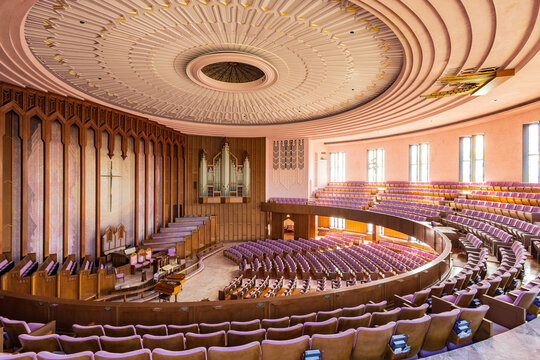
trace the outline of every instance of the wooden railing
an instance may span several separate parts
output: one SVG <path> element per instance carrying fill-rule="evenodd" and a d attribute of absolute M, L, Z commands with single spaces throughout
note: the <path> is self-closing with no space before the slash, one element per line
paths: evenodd
<path fill-rule="evenodd" d="M 21 320 L 47 323 L 55 319 L 60 330 L 69 331 L 72 324 L 87 324 L 91 323 L 116 325 L 133 324 L 187 324 L 197 322 L 245 321 L 260 318 L 273 318 L 353 306 L 371 301 L 393 301 L 394 294 L 405 295 L 432 285 L 449 275 L 450 267 L 451 243 L 446 236 L 429 225 L 387 215 L 356 210 L 304 205 L 263 204 L 263 211 L 274 211 L 291 213 L 295 211 L 308 214 L 340 217 L 385 226 L 412 236 L 427 243 L 437 250 L 440 254 L 436 259 L 415 270 L 395 276 L 350 287 L 303 295 L 245 300 L 172 303 L 118 303 L 88 302 L 27 295 L 0 290 L 0 315 Z"/>

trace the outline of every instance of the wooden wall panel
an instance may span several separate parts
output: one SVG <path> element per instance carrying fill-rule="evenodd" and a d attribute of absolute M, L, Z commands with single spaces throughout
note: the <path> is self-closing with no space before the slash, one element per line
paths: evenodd
<path fill-rule="evenodd" d="M 185 212 L 186 216 L 217 215 L 218 231 L 218 240 L 223 241 L 244 241 L 261 239 L 265 238 L 265 214 L 260 211 L 260 205 L 265 199 L 265 138 L 228 138 L 231 153 L 241 159 L 244 152 L 248 153 L 251 165 L 251 197 L 249 203 L 199 204 L 197 191 L 198 185 L 199 154 L 201 150 L 205 150 L 210 158 L 220 152 L 224 139 L 218 137 L 186 136 L 186 195 Z"/>
<path fill-rule="evenodd" d="M 71 253 L 86 254 L 88 250 L 94 248 L 96 254 L 100 254 L 101 225 L 101 207 L 106 206 L 101 199 L 101 178 L 103 162 L 100 153 L 111 158 L 116 154 L 129 161 L 134 157 L 133 147 L 141 141 L 146 145 L 144 149 L 137 149 L 145 154 L 145 176 L 136 180 L 148 187 L 148 166 L 155 167 L 157 151 L 162 157 L 160 171 L 160 209 L 152 208 L 153 224 L 158 213 L 165 226 L 170 216 L 172 204 L 180 202 L 179 195 L 184 193 L 184 170 L 183 161 L 177 160 L 176 166 L 170 165 L 173 158 L 171 148 L 183 149 L 185 145 L 185 136 L 156 122 L 89 102 L 20 87 L 0 82 L 0 177 L 0 251 L 11 253 L 16 263 L 29 252 L 37 253 L 39 260 L 42 254 L 48 255 L 50 247 L 59 250 L 60 259 Z M 54 220 L 50 218 L 51 200 L 50 173 L 60 173 L 63 180 L 60 191 L 62 210 L 62 237 L 51 237 L 49 224 Z M 54 166 L 50 159 L 51 124 L 57 121 L 62 128 L 61 151 L 63 167 Z M 26 204 L 32 196 L 28 193 L 33 190 L 28 183 L 35 176 L 36 169 L 42 170 L 44 179 L 37 201 L 43 209 L 43 215 L 37 216 L 29 211 L 36 208 L 33 203 L 28 210 Z M 130 237 L 137 233 L 133 228 L 144 220 L 135 208 L 132 215 L 140 217 L 128 226 Z M 41 131 L 41 142 L 31 138 L 32 122 L 39 123 Z M 40 145 L 35 157 L 43 157 L 43 161 L 30 163 L 28 158 L 35 143 Z M 44 221 L 38 232 L 34 232 L 29 222 L 31 215 Z M 86 146 L 94 147 L 96 154 L 95 159 L 86 159 Z M 95 199 L 91 191 L 87 196 L 84 185 L 91 181 L 95 184 Z M 147 145 L 151 141 L 154 145 L 152 163 L 149 165 Z M 86 136 L 89 129 L 93 129 L 95 140 L 88 142 Z M 52 246 L 48 241 L 57 241 L 63 245 L 59 247 Z M 107 143 L 101 143 L 104 132 L 109 135 Z M 132 199 L 136 198 L 138 187 L 134 187 Z M 146 210 L 149 203 L 146 192 L 144 205 Z M 87 236 L 86 231 L 88 227 L 96 228 Z M 157 191 L 152 191 L 151 197 L 156 201 Z M 86 207 L 87 202 L 91 202 L 95 209 Z M 86 165 L 97 170 L 87 172 Z M 70 129 L 77 129 L 77 136 L 71 133 Z M 155 201 L 150 205 L 157 206 L 159 202 Z M 141 238 L 152 235 L 146 232 Z M 149 229 L 146 218 L 145 229 Z M 88 220 L 95 215 L 95 221 Z"/>
<path fill-rule="evenodd" d="M 405 234 L 388 228 L 385 228 L 384 231 L 384 235 L 405 240 L 408 240 L 408 235 Z"/>

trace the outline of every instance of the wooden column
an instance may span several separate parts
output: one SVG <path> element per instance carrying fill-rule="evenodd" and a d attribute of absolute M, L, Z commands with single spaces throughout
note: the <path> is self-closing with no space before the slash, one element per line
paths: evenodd
<path fill-rule="evenodd" d="M 153 163 L 154 169 L 154 182 L 153 180 L 154 186 L 154 199 L 153 204 L 154 210 L 153 215 L 153 232 L 156 233 L 157 231 L 157 214 L 158 208 L 157 210 L 158 188 L 157 180 L 158 162 L 158 144 L 159 143 L 155 142 L 153 151 L 154 155 L 154 165 Z"/>
<path fill-rule="evenodd" d="M 148 191 L 149 177 L 148 171 L 149 165 L 149 142 L 146 138 L 145 141 L 145 150 L 144 148 L 145 156 L 145 210 L 144 229 L 145 233 L 144 235 L 144 239 L 148 239 L 148 205 L 149 195 Z"/>
<path fill-rule="evenodd" d="M 137 248 L 139 245 L 139 167 L 140 167 L 139 163 L 139 159 L 140 145 L 139 139 L 134 138 L 134 143 L 135 165 L 135 220 L 134 243 Z"/>
<path fill-rule="evenodd" d="M 21 252 L 21 259 L 27 255 L 28 227 L 28 205 L 27 207 L 28 196 L 28 144 L 30 116 L 25 116 L 20 119 L 19 130 L 21 139 L 22 149 L 21 155 L 22 159 L 21 176 L 21 194 L 22 198 L 21 219 L 21 242 L 20 246 Z"/>
<path fill-rule="evenodd" d="M 63 258 L 66 258 L 69 254 L 68 246 L 69 218 L 69 155 L 70 133 L 70 127 L 64 124 L 63 125 L 63 137 L 62 135 L 63 149 L 64 160 L 63 177 L 64 177 L 63 182 L 64 187 L 63 190 Z"/>
<path fill-rule="evenodd" d="M 94 141 L 96 152 L 96 168 L 95 173 L 96 191 L 95 195 L 96 197 L 96 206 L 95 210 L 96 218 L 96 228 L 95 232 L 96 236 L 95 243 L 96 254 L 96 258 L 99 258 L 101 255 L 101 245 L 100 222 L 100 210 L 101 206 L 100 201 L 100 186 L 101 180 L 100 176 L 101 166 L 100 168 L 101 160 L 100 162 L 101 153 L 100 153 L 102 145 L 102 133 L 98 130 L 93 131 L 95 135 Z"/>
<path fill-rule="evenodd" d="M 81 126 L 79 130 L 79 141 L 81 158 L 80 159 L 80 172 L 81 176 L 80 181 L 80 250 L 81 258 L 85 257 L 85 218 L 85 189 L 86 177 L 85 152 L 87 141 L 87 133 L 85 128 Z"/>
<path fill-rule="evenodd" d="M 183 175 L 181 172 L 181 168 L 180 164 L 181 156 L 180 152 L 181 150 L 181 146 L 177 144 L 177 197 L 176 202 L 178 211 L 177 216 L 180 217 L 184 214 L 180 211 L 181 201 L 181 195 L 182 197 L 185 191 L 181 191 L 182 187 L 181 186 L 180 181 L 182 178 L 182 183 L 184 183 Z"/>
<path fill-rule="evenodd" d="M 165 143 L 163 143 L 162 150 L 162 174 L 161 181 L 162 195 L 161 193 L 162 201 L 162 222 L 161 226 L 165 228 L 166 217 L 165 219 L 166 211 L 166 192 L 165 184 L 166 184 L 165 180 L 168 175 L 166 170 L 167 170 L 168 154 L 167 147 Z"/>
<path fill-rule="evenodd" d="M 49 255 L 49 241 L 50 233 L 49 229 L 50 225 L 50 176 L 51 171 L 50 162 L 50 151 L 51 129 L 51 121 L 47 121 L 42 128 L 45 134 L 44 139 L 44 207 L 44 230 L 43 253 L 44 261 Z"/>
<path fill-rule="evenodd" d="M 182 216 L 185 216 L 187 209 L 186 210 L 187 204 L 187 190 L 191 185 L 187 183 L 187 170 L 186 172 L 187 166 L 187 159 L 186 150 L 185 146 L 182 146 L 183 164 L 183 177 L 184 181 L 183 182 L 183 207 Z M 198 194 L 195 195 L 198 196 Z"/>
<path fill-rule="evenodd" d="M 169 147 L 169 189 L 169 218 L 168 222 L 172 222 L 174 221 L 173 216 L 173 212 L 174 204 L 173 200 L 174 192 L 174 180 L 173 173 L 174 175 L 173 169 L 174 169 L 173 165 L 174 161 L 174 148 L 173 144 L 170 144 Z"/>

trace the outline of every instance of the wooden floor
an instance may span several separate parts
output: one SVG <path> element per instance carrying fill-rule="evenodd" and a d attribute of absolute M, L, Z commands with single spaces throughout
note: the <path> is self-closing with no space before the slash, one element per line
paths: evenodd
<path fill-rule="evenodd" d="M 226 286 L 234 277 L 238 275 L 238 265 L 223 256 L 222 250 L 210 256 L 202 261 L 204 268 L 196 275 L 184 282 L 182 289 L 178 296 L 178 302 L 200 301 L 206 299 L 213 301 L 218 301 L 218 291 Z M 234 245 L 235 244 L 226 244 L 224 248 Z M 171 297 L 171 301 L 175 301 L 174 297 Z"/>

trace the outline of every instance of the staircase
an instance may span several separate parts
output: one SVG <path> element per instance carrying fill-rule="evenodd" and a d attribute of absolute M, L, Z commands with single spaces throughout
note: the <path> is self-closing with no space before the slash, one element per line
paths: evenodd
<path fill-rule="evenodd" d="M 198 230 L 199 226 L 204 224 L 205 221 L 209 220 L 209 216 L 201 216 L 197 217 L 186 217 L 176 218 L 174 222 L 168 223 L 167 227 L 162 227 L 158 233 L 154 233 L 151 237 L 143 242 L 144 247 L 150 247 L 154 250 L 165 250 L 171 248 L 175 248 L 177 243 L 184 242 L 184 238 L 191 235 L 192 231 Z"/>

